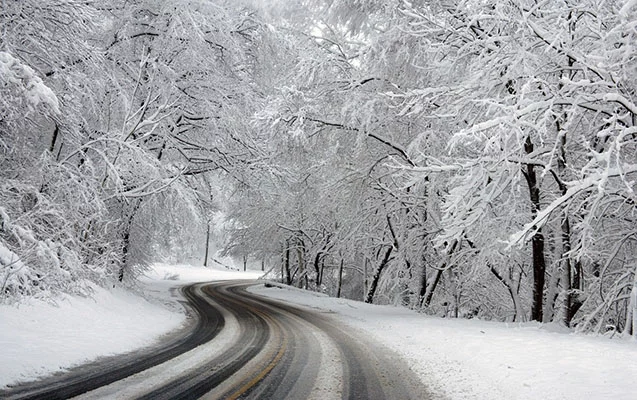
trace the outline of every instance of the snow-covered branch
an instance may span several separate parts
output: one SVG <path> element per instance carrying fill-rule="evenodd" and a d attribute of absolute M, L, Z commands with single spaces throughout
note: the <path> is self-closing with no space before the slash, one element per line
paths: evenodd
<path fill-rule="evenodd" d="M 545 225 L 552 214 L 558 210 L 566 207 L 577 195 L 597 189 L 602 194 L 605 190 L 604 185 L 609 178 L 618 177 L 626 177 L 631 174 L 637 173 L 637 165 L 627 165 L 621 168 L 610 168 L 602 172 L 591 175 L 578 182 L 566 182 L 565 184 L 568 188 L 565 194 L 554 200 L 546 207 L 540 211 L 532 221 L 526 224 L 522 230 L 511 235 L 508 244 L 509 247 L 522 244 L 526 241 Z"/>

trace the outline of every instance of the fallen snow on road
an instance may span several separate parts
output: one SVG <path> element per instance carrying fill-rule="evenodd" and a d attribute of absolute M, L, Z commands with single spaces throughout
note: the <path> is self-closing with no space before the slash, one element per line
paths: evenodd
<path fill-rule="evenodd" d="M 142 280 L 141 286 L 148 299 L 123 289 L 106 290 L 95 286 L 92 298 L 64 295 L 55 299 L 55 304 L 32 300 L 17 307 L 5 305 L 0 306 L 0 388 L 17 381 L 29 381 L 103 356 L 124 353 L 153 344 L 159 337 L 182 326 L 186 319 L 183 308 L 176 302 L 182 298 L 170 288 L 194 282 L 231 279 L 257 279 L 261 272 L 244 273 L 223 268 L 209 268 L 185 266 L 170 266 L 158 264 L 153 267 Z"/>
<path fill-rule="evenodd" d="M 262 285 L 250 288 L 252 292 L 329 313 L 345 323 L 376 339 L 403 356 L 411 367 L 436 394 L 453 399 L 544 399 L 606 399 L 637 399 L 635 384 L 637 377 L 637 344 L 634 340 L 612 339 L 582 335 L 534 323 L 520 324 L 508 324 L 475 320 L 442 319 L 423 315 L 406 309 L 388 306 L 378 306 L 347 300 L 330 298 L 320 294 L 284 287 L 265 287 Z"/>

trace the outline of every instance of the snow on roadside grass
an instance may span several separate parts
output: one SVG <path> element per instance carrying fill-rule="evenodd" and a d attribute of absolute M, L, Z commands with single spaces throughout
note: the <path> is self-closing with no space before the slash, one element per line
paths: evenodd
<path fill-rule="evenodd" d="M 267 287 L 261 285 L 248 289 L 254 293 L 331 313 L 343 322 L 369 335 L 402 355 L 433 392 L 452 399 L 544 399 L 604 399 L 625 400 L 637 398 L 635 383 L 637 376 L 637 343 L 633 340 L 610 339 L 570 333 L 537 324 L 508 324 L 475 320 L 443 319 L 423 315 L 403 308 L 371 305 L 360 302 L 331 298 L 323 295 L 291 288 Z"/>
<path fill-rule="evenodd" d="M 154 265 L 151 270 L 147 272 L 144 281 L 151 280 L 155 281 L 160 280 L 178 280 L 180 284 L 200 282 L 241 279 L 257 279 L 264 274 L 260 271 L 251 271 L 243 272 L 236 269 L 226 268 L 219 266 L 209 267 L 196 267 L 189 265 L 171 265 L 158 263 Z"/>
<path fill-rule="evenodd" d="M 231 279 L 254 279 L 262 274 L 257 272 L 244 273 L 225 269 L 184 266 L 170 266 L 159 264 L 154 266 L 142 280 L 142 287 L 152 300 L 147 300 L 137 294 L 121 289 L 106 290 L 95 286 L 92 299 L 65 295 L 56 299 L 56 306 L 40 301 L 33 301 L 17 306 L 0 305 L 0 388 L 17 381 L 28 381 L 107 355 L 120 354 L 153 344 L 159 337 L 182 326 L 186 320 L 182 308 L 177 302 L 180 298 L 170 288 L 194 282 Z"/>
<path fill-rule="evenodd" d="M 121 353 L 146 345 L 149 341 L 167 331 L 178 328 L 184 322 L 185 316 L 155 305 L 132 293 L 119 289 L 109 291 L 95 286 L 93 298 L 83 298 L 75 296 L 61 296 L 56 300 L 57 306 L 38 301 L 31 301 L 18 307 L 8 306 L 0 306 L 0 387 L 17 380 L 31 380 L 48 373 L 57 371 L 76 364 L 88 361 L 98 356 Z"/>

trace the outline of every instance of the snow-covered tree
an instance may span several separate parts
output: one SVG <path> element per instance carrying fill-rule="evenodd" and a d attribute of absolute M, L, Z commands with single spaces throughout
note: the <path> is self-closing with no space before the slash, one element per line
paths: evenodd
<path fill-rule="evenodd" d="M 204 175 L 219 168 L 233 173 L 243 161 L 246 145 L 241 135 L 245 126 L 244 110 L 250 110 L 253 33 L 257 29 L 250 12 L 219 3 L 146 1 L 89 3 L 67 0 L 13 2 L 2 6 L 2 46 L 0 52 L 2 104 L 0 132 L 2 176 L 3 248 L 20 258 L 24 267 L 18 280 L 11 278 L 13 269 L 3 269 L 3 281 L 16 283 L 2 291 L 9 296 L 32 293 L 32 287 L 66 288 L 71 281 L 82 287 L 84 278 L 102 282 L 125 277 L 123 273 L 148 258 L 155 237 L 148 228 L 162 221 L 166 235 L 174 236 L 175 220 L 160 208 L 173 205 L 176 198 L 187 212 L 205 214 L 196 198 L 211 195 L 201 192 Z M 68 279 L 46 271 L 57 268 L 72 272 Z M 52 263 L 34 263 L 39 254 L 49 254 Z M 59 226 L 55 235 L 46 235 L 53 226 Z M 73 255 L 60 262 L 63 252 Z"/>

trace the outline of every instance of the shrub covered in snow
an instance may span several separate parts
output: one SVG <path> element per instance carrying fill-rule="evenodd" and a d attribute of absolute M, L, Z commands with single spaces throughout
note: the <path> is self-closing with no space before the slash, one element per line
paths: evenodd
<path fill-rule="evenodd" d="M 32 68 L 24 64 L 7 52 L 0 51 L 0 81 L 4 96 L 12 96 L 4 99 L 4 103 L 12 102 L 25 103 L 29 110 L 34 110 L 39 106 L 49 107 L 54 113 L 60 113 L 60 105 L 57 97 L 51 89 L 45 85 L 41 78 L 37 76 Z"/>
<path fill-rule="evenodd" d="M 107 270 L 116 262 L 107 244 L 100 248 L 96 244 L 95 237 L 85 233 L 98 214 L 86 215 L 83 220 L 81 213 L 64 204 L 56 203 L 53 196 L 44 189 L 14 180 L 6 180 L 0 184 L 0 277 L 1 286 L 0 298 L 6 302 L 17 300 L 24 296 L 46 298 L 59 291 L 83 294 L 87 293 L 87 281 L 105 283 L 105 278 L 114 275 Z M 84 229 L 78 229 L 78 224 L 88 223 Z"/>

